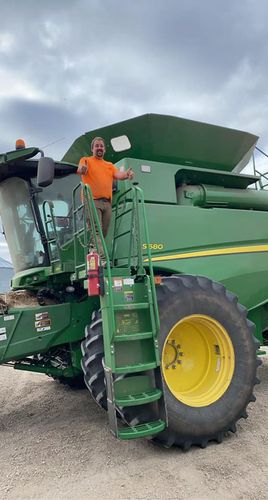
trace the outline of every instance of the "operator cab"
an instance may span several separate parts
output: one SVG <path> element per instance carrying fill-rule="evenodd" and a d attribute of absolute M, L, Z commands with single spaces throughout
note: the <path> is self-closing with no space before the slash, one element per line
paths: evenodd
<path fill-rule="evenodd" d="M 49 202 L 53 202 L 55 229 L 58 233 L 62 244 L 70 239 L 72 230 L 71 225 L 72 190 L 79 182 L 76 173 L 76 166 L 65 162 L 55 162 L 50 158 L 44 157 L 42 151 L 36 148 L 25 148 L 25 144 L 20 143 L 20 147 L 13 151 L 0 155 L 0 211 L 5 237 L 7 241 L 15 273 L 19 273 L 32 268 L 50 266 L 50 261 L 46 233 L 46 221 L 49 216 Z M 34 159 L 40 153 L 40 158 Z"/>

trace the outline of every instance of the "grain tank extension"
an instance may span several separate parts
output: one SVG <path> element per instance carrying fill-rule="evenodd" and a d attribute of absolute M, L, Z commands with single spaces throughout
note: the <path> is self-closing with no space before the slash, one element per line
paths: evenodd
<path fill-rule="evenodd" d="M 259 177 L 240 174 L 252 155 L 258 137 L 244 132 L 173 117 L 151 114 L 128 120 L 86 133 L 75 141 L 60 162 L 45 158 L 39 148 L 24 148 L 0 154 L 0 208 L 3 225 L 15 272 L 10 293 L 0 297 L 0 363 L 16 369 L 42 373 L 72 387 L 86 385 L 95 401 L 107 411 L 111 432 L 120 439 L 148 437 L 166 446 L 178 445 L 187 450 L 192 445 L 206 446 L 209 441 L 221 441 L 227 431 L 235 432 L 237 419 L 246 418 L 247 404 L 255 399 L 253 393 L 259 361 L 255 353 L 259 346 L 268 344 L 268 315 L 268 192 L 258 188 Z M 81 156 L 90 155 L 90 142 L 94 136 L 102 136 L 107 142 L 106 159 L 124 170 L 131 166 L 135 173 L 135 183 L 124 181 L 114 186 L 112 223 L 107 238 L 103 240 L 90 188 L 81 184 L 75 170 Z M 99 258 L 99 233 L 108 263 L 104 268 Z M 93 242 L 94 252 L 88 251 Z"/>

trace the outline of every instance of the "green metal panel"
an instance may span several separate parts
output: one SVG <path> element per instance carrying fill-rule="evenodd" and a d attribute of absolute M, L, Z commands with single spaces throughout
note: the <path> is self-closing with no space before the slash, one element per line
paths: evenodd
<path fill-rule="evenodd" d="M 151 161 L 146 161 L 139 159 L 125 158 L 116 164 L 119 169 L 123 167 L 126 170 L 131 167 L 134 171 L 135 175 L 134 179 L 142 189 L 144 193 L 144 198 L 146 202 L 150 202 L 168 204 L 172 203 L 177 204 L 177 197 L 176 190 L 180 185 L 191 184 L 207 184 L 215 186 L 222 186 L 225 188 L 235 188 L 244 189 L 256 182 L 258 178 L 254 176 L 236 174 L 227 172 L 196 168 L 164 163 L 159 163 Z M 119 195 L 126 190 L 130 183 L 129 181 L 125 181 L 117 183 L 117 192 L 114 193 L 113 200 L 113 204 L 115 204 Z M 262 195 L 258 192 L 255 196 L 259 199 Z"/>
<path fill-rule="evenodd" d="M 155 114 L 148 114 L 88 132 L 76 140 L 64 156 L 63 161 L 78 163 L 80 158 L 91 154 L 90 149 L 90 143 L 95 136 L 100 136 L 105 139 L 107 146 L 106 159 L 115 163 L 127 156 L 133 158 L 186 165 L 231 171 L 235 168 L 242 169 L 249 160 L 258 137 L 252 134 L 240 131 L 180 118 Z M 119 152 L 114 151 L 111 145 L 111 139 L 125 134 L 130 141 L 131 149 Z"/>
<path fill-rule="evenodd" d="M 249 310 L 268 300 L 268 218 L 266 212 L 214 208 L 207 209 L 179 206 L 162 206 L 158 211 L 156 205 L 147 204 L 147 210 L 152 246 L 152 255 L 155 272 L 182 273 L 206 276 L 216 281 L 222 282 L 228 290 L 232 291 L 238 296 L 239 302 L 244 304 Z"/>
<path fill-rule="evenodd" d="M 10 308 L 7 315 L 0 316 L 0 362 L 19 359 L 26 356 L 44 351 L 52 346 L 80 341 L 84 336 L 84 331 L 85 327 L 90 321 L 92 311 L 97 308 L 96 299 L 87 299 L 80 303 L 68 303 L 56 305 L 43 306 L 19 309 Z"/>
<path fill-rule="evenodd" d="M 150 232 L 151 250 L 155 273 L 161 271 L 167 273 L 186 273 L 206 276 L 214 280 L 224 283 L 227 288 L 237 294 L 240 302 L 250 309 L 267 300 L 268 294 L 268 221 L 267 212 L 261 211 L 215 208 L 208 209 L 191 206 L 170 205 L 147 203 L 146 207 Z M 117 254 L 118 261 L 122 264 L 127 256 L 124 241 L 122 245 L 118 245 Z M 123 222 L 120 230 L 124 230 Z"/>

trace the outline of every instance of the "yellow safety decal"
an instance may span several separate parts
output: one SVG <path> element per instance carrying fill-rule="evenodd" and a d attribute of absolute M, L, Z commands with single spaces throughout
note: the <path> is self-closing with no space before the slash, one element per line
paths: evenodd
<path fill-rule="evenodd" d="M 208 250 L 192 252 L 183 253 L 156 257 L 152 257 L 151 261 L 162 261 L 182 259 L 213 256 L 236 254 L 249 253 L 268 252 L 268 245 L 253 245 L 249 246 L 241 246 L 226 248 Z M 149 261 L 147 257 L 144 261 L 145 262 Z"/>

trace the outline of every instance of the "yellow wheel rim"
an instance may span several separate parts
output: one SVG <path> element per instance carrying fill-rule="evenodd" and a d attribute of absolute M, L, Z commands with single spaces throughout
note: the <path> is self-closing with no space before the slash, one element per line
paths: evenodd
<path fill-rule="evenodd" d="M 209 316 L 196 314 L 186 317 L 176 323 L 167 336 L 163 349 L 162 358 L 162 369 L 165 381 L 172 394 L 181 402 L 192 407 L 201 407 L 209 405 L 215 402 L 225 393 L 229 386 L 234 372 L 235 360 L 233 345 L 226 329 L 217 321 Z"/>

